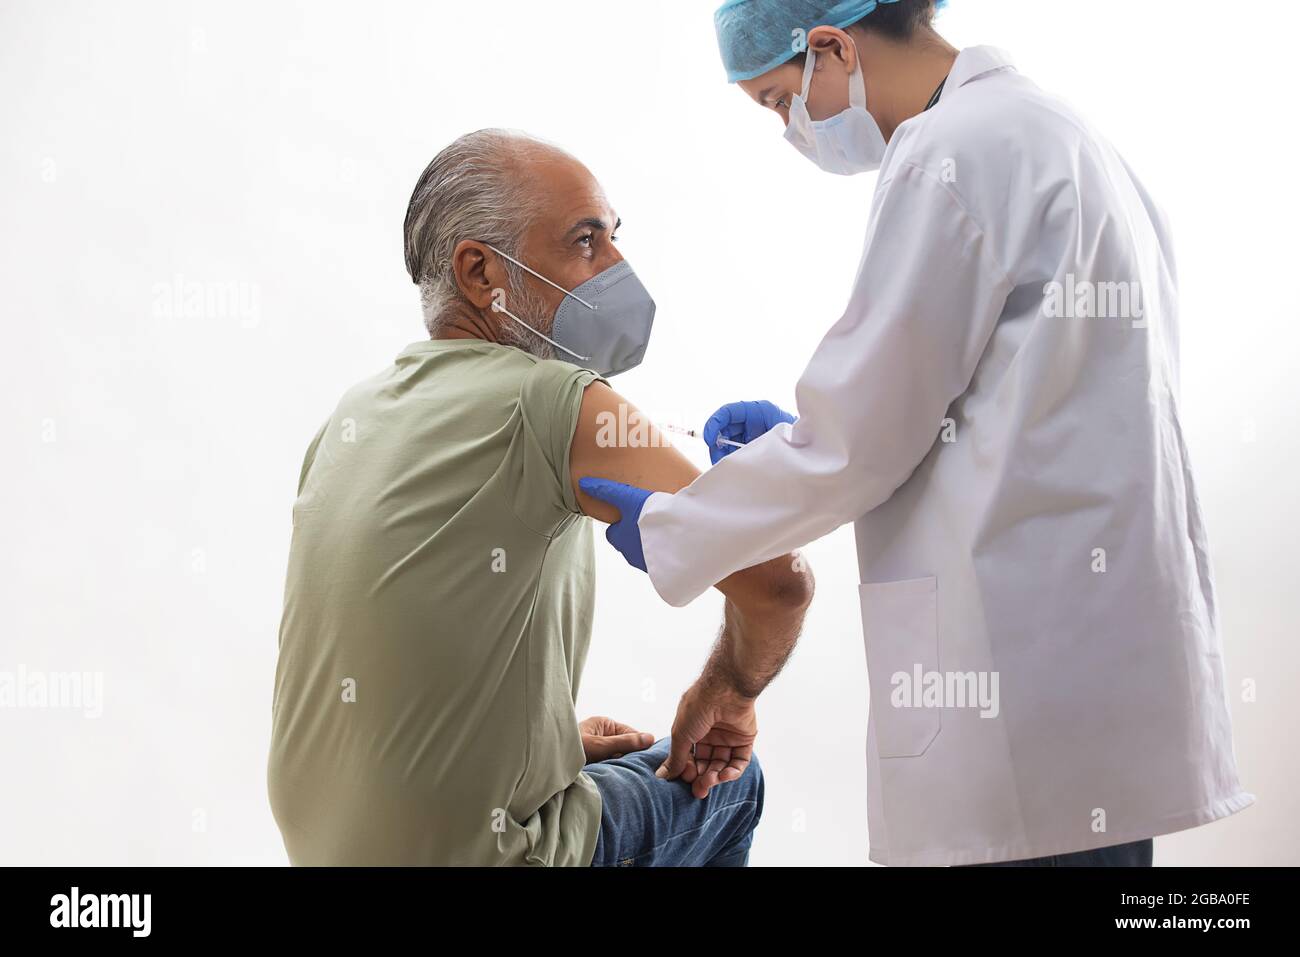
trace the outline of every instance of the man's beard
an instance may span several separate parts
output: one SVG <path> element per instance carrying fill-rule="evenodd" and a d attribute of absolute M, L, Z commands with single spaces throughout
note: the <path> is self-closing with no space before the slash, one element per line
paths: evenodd
<path fill-rule="evenodd" d="M 508 271 L 513 291 L 502 297 L 502 305 L 531 328 L 527 329 L 504 312 L 494 313 L 499 317 L 498 330 L 499 343 L 518 348 L 541 359 L 556 359 L 556 349 L 552 344 L 531 329 L 538 330 L 549 336 L 554 320 L 554 314 L 550 307 L 540 295 L 527 287 L 523 271 L 510 264 Z"/>

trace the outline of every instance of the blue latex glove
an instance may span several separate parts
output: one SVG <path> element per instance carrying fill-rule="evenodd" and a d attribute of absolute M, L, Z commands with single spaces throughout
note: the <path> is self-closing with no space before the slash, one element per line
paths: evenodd
<path fill-rule="evenodd" d="M 642 488 L 601 478 L 584 477 L 579 480 L 579 488 L 589 496 L 608 503 L 619 510 L 620 520 L 606 527 L 606 540 L 617 549 L 633 567 L 646 571 L 641 535 L 638 524 L 640 515 L 645 502 L 652 493 Z"/>
<path fill-rule="evenodd" d="M 702 437 L 708 447 L 712 463 L 716 464 L 723 457 L 737 450 L 735 446 L 717 444 L 719 436 L 735 441 L 746 443 L 758 438 L 779 423 L 793 423 L 797 418 L 767 400 L 734 402 L 724 405 L 713 414 L 703 428 Z"/>

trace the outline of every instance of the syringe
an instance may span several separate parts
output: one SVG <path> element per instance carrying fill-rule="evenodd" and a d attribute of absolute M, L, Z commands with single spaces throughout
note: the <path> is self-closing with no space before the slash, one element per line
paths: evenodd
<path fill-rule="evenodd" d="M 701 437 L 699 431 L 672 424 L 665 424 L 663 427 L 669 431 L 688 436 L 697 438 Z M 731 440 L 719 435 L 716 440 L 715 444 L 719 446 L 743 447 L 745 443 Z"/>

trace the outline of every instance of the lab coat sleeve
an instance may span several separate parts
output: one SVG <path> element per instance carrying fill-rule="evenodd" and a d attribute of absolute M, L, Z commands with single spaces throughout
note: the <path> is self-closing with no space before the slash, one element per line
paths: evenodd
<path fill-rule="evenodd" d="M 967 212 L 954 188 L 920 166 L 905 164 L 880 188 L 849 306 L 818 346 L 796 388 L 798 422 L 781 425 L 727 457 L 676 494 L 657 493 L 648 498 L 639 521 L 648 573 L 659 595 L 671 605 L 683 606 L 731 573 L 793 550 L 874 509 L 902 485 L 936 442 L 948 407 L 968 386 L 1012 287 L 996 256 L 991 239 Z"/>

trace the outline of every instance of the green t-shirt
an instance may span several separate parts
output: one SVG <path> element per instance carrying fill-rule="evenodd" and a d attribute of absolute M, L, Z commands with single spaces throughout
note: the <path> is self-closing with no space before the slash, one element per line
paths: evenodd
<path fill-rule="evenodd" d="M 602 817 L 600 794 L 587 774 L 574 704 L 591 634 L 594 574 L 591 520 L 581 515 L 569 475 L 569 451 L 584 388 L 599 376 L 561 361 L 538 359 L 512 347 L 468 339 L 418 342 L 401 351 L 392 367 L 348 390 L 307 451 L 296 502 L 273 702 L 268 781 L 270 799 L 291 863 L 299 865 L 589 865 Z"/>

